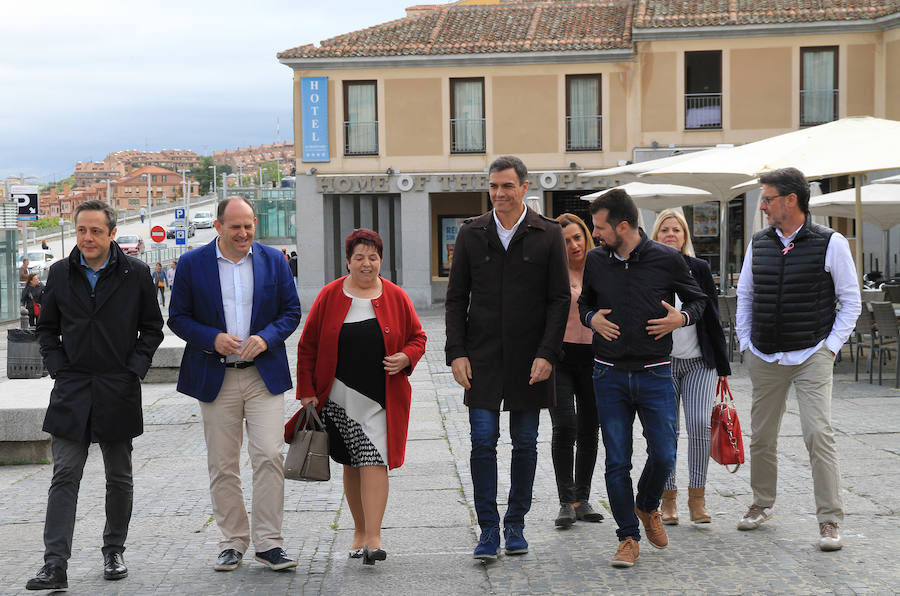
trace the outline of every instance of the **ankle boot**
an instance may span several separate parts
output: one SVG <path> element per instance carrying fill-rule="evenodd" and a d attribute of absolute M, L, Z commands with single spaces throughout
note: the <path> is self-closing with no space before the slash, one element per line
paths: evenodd
<path fill-rule="evenodd" d="M 688 488 L 689 497 L 688 504 L 692 523 L 711 523 L 711 518 L 705 507 L 705 487 Z"/>
<path fill-rule="evenodd" d="M 677 489 L 671 490 L 664 490 L 662 496 L 660 509 L 661 513 L 661 520 L 664 525 L 678 525 L 679 521 L 676 502 Z"/>

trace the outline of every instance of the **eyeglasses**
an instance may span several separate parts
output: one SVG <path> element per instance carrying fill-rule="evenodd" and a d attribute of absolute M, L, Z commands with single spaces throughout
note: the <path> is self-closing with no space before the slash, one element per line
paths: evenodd
<path fill-rule="evenodd" d="M 767 197 L 760 197 L 760 203 L 768 207 L 771 202 L 778 198 L 780 198 L 784 196 L 782 195 L 775 195 L 777 196 Z"/>

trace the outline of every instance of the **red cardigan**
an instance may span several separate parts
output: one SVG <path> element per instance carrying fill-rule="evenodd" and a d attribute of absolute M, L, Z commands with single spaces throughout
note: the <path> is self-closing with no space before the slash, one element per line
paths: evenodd
<path fill-rule="evenodd" d="M 386 356 L 402 351 L 409 357 L 410 366 L 396 375 L 385 374 L 388 465 L 391 469 L 400 467 L 404 460 L 411 401 L 411 387 L 407 378 L 425 351 L 426 336 L 408 295 L 398 286 L 382 278 L 382 295 L 371 302 L 384 338 Z M 338 336 L 353 300 L 342 291 L 345 276 L 330 283 L 321 290 L 308 313 L 298 347 L 297 384 L 296 398 L 317 396 L 319 411 L 323 407 L 330 393 L 337 366 Z M 285 424 L 285 441 L 290 443 L 299 412 Z"/>

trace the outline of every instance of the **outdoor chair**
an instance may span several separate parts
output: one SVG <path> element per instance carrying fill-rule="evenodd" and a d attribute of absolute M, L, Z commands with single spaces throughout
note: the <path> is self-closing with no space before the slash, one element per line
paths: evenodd
<path fill-rule="evenodd" d="M 875 334 L 873 329 L 874 323 L 872 314 L 864 304 L 862 310 L 857 320 L 854 331 L 850 335 L 851 358 L 855 355 L 855 375 L 854 380 L 858 382 L 859 378 L 859 369 L 860 363 L 865 353 L 865 348 L 869 347 L 869 353 L 866 359 L 866 369 L 869 373 L 869 382 L 872 383 L 873 379 L 873 367 L 872 362 L 875 351 Z M 854 340 L 856 345 L 854 350 Z"/>
<path fill-rule="evenodd" d="M 900 303 L 900 285 L 892 284 L 883 284 L 881 289 L 884 293 L 884 300 L 891 303 Z"/>
<path fill-rule="evenodd" d="M 726 335 L 726 339 L 729 362 L 733 362 L 733 353 L 736 339 L 735 334 L 735 327 L 732 321 L 732 315 L 726 295 L 718 295 L 717 302 L 719 316 L 723 331 Z"/>
<path fill-rule="evenodd" d="M 729 346 L 729 361 L 733 361 L 733 352 L 740 349 L 739 340 L 737 336 L 736 327 L 737 301 L 737 295 L 726 295 L 724 298 L 728 308 L 729 318 L 730 337 Z M 740 352 L 739 357 L 740 362 L 743 363 L 743 354 Z"/>
<path fill-rule="evenodd" d="M 898 339 L 900 339 L 900 332 L 898 328 L 897 318 L 891 302 L 872 302 L 871 306 L 878 338 L 877 347 L 879 367 L 879 385 L 882 385 L 882 368 L 886 359 L 890 357 L 891 352 L 894 352 L 895 370 L 895 388 L 900 388 L 900 354 L 898 354 Z"/>

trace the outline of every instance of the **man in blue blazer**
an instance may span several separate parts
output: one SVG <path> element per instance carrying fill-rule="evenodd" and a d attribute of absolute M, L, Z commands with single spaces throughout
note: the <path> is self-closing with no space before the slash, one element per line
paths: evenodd
<path fill-rule="evenodd" d="M 214 225 L 220 236 L 209 244 L 184 254 L 178 262 L 178 283 L 174 285 L 170 300 L 168 326 L 186 342 L 177 390 L 200 400 L 207 449 L 211 499 L 214 516 L 223 535 L 214 569 L 229 572 L 239 565 L 252 537 L 256 560 L 275 570 L 297 567 L 283 549 L 282 527 L 284 492 L 283 459 L 283 393 L 293 386 L 284 343 L 300 323 L 301 307 L 288 265 L 281 252 L 253 241 L 256 223 L 252 205 L 244 197 L 229 197 L 219 203 Z M 239 465 L 243 424 L 246 419 L 248 449 L 253 469 L 252 525 L 248 519 L 241 486 Z"/>

